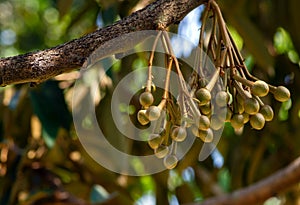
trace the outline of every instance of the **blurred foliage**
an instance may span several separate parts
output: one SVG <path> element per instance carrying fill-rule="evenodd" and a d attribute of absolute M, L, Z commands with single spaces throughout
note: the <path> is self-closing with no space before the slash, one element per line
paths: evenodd
<path fill-rule="evenodd" d="M 197 141 L 175 170 L 162 172 L 151 176 L 131 177 L 113 173 L 103 168 L 90 158 L 81 145 L 71 124 L 72 87 L 78 75 L 77 71 L 63 75 L 30 89 L 27 85 L 8 86 L 0 89 L 0 204 L 42 205 L 49 204 L 155 204 L 176 204 L 202 200 L 207 197 L 232 191 L 248 185 L 269 175 L 290 162 L 300 154 L 299 122 L 300 112 L 300 96 L 297 90 L 300 86 L 299 59 L 300 48 L 299 15 L 300 2 L 296 0 L 253 0 L 220 0 L 219 2 L 232 34 L 244 55 L 247 65 L 251 65 L 251 72 L 274 85 L 285 85 L 290 89 L 292 96 L 290 101 L 281 105 L 271 98 L 265 96 L 264 100 L 274 108 L 276 118 L 260 131 L 256 131 L 247 126 L 242 133 L 236 133 L 228 123 L 217 147 L 225 163 L 220 167 L 213 166 L 215 158 L 209 158 L 203 162 L 196 161 L 202 144 Z M 4 57 L 55 46 L 88 33 L 100 26 L 104 26 L 126 16 L 138 8 L 144 7 L 146 1 L 88 0 L 84 1 L 76 0 L 0 0 L 0 56 Z M 100 126 L 105 121 L 113 121 L 105 110 L 110 102 L 110 89 L 131 70 L 139 67 L 145 63 L 143 56 L 133 56 L 122 59 L 121 63 L 115 64 L 110 75 L 113 83 L 103 85 L 96 110 Z M 116 147 L 121 147 L 124 143 L 133 149 L 132 153 L 145 154 L 149 148 L 144 144 L 119 139 L 120 135 L 113 126 L 102 127 Z M 287 193 L 281 193 L 266 202 L 266 204 L 276 204 L 280 201 L 289 204 L 296 204 L 300 197 L 299 186 L 288 188 Z M 134 113 L 134 108 L 120 105 L 120 110 L 124 113 Z M 178 28 L 174 25 L 172 31 Z M 44 130 L 51 130 L 48 134 Z"/>

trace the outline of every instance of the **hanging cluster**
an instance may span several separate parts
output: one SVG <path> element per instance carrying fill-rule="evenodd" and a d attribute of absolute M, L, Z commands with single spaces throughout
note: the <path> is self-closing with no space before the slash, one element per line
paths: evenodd
<path fill-rule="evenodd" d="M 224 122 L 230 122 L 235 129 L 241 129 L 248 121 L 253 129 L 259 130 L 263 128 L 266 121 L 272 121 L 274 114 L 272 108 L 260 99 L 272 92 L 275 99 L 281 102 L 287 101 L 290 97 L 290 93 L 288 89 L 282 86 L 275 87 L 251 75 L 248 71 L 242 57 L 233 40 L 227 28 L 219 8 L 215 1 L 209 1 L 203 13 L 202 24 L 200 32 L 200 37 L 194 70 L 191 73 L 187 83 L 183 76 L 179 63 L 173 52 L 168 34 L 164 31 L 159 32 L 153 44 L 153 48 L 149 58 L 148 77 L 145 90 L 138 98 L 142 107 L 138 112 L 137 116 L 138 122 L 142 125 L 146 125 L 151 122 L 155 122 L 155 127 L 153 131 L 149 136 L 148 143 L 158 158 L 163 158 L 165 167 L 171 169 L 177 165 L 178 161 L 176 154 L 176 150 L 177 144 L 185 140 L 187 136 L 187 128 L 191 129 L 192 134 L 206 143 L 212 142 L 214 138 L 214 133 L 224 127 Z M 166 72 L 164 93 L 159 104 L 154 106 L 152 75 L 152 64 L 154 57 L 154 51 L 160 39 L 166 54 Z M 177 73 L 179 92 L 178 96 L 171 96 L 169 92 L 170 84 L 170 76 L 172 68 Z M 210 30 L 205 33 L 207 21 L 211 21 Z M 215 70 L 208 70 L 210 59 Z M 207 46 L 204 46 L 204 32 L 208 41 Z"/>
<path fill-rule="evenodd" d="M 227 113 L 225 121 L 230 122 L 235 129 L 241 129 L 248 121 L 252 128 L 259 130 L 263 128 L 266 121 L 272 121 L 274 113 L 271 106 L 264 104 L 261 98 L 271 93 L 273 94 L 274 98 L 280 102 L 284 102 L 290 99 L 290 93 L 288 89 L 283 86 L 272 86 L 250 74 L 239 51 L 232 38 L 227 28 L 219 8 L 215 1 L 209 1 L 203 14 L 203 21 L 200 33 L 200 38 L 199 42 L 200 52 L 203 52 L 204 46 L 204 31 L 210 15 L 212 16 L 212 24 L 208 38 L 208 44 L 206 50 L 206 54 L 212 59 L 216 69 L 215 73 L 217 73 L 222 79 L 224 83 L 224 90 L 219 92 L 215 96 L 216 104 L 225 103 L 227 108 Z M 206 99 L 205 96 L 207 96 L 212 86 L 206 86 L 205 88 L 201 88 L 195 93 L 198 100 Z M 203 78 L 201 69 L 203 69 L 200 64 L 199 69 L 200 75 L 197 75 L 194 79 L 194 86 L 199 88 L 199 79 Z M 205 64 L 206 59 L 202 59 L 202 55 L 200 55 L 200 62 Z"/>

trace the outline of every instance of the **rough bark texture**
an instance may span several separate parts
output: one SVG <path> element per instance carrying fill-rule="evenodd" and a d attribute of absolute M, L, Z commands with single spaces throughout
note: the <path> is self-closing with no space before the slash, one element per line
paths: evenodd
<path fill-rule="evenodd" d="M 203 201 L 202 203 L 194 203 L 189 205 L 239 205 L 256 204 L 261 203 L 273 196 L 285 190 L 300 181 L 300 158 L 298 158 L 289 165 L 281 170 L 270 176 L 250 186 L 243 189 L 238 190 L 232 193 L 227 195 L 223 195 Z"/>
<path fill-rule="evenodd" d="M 135 31 L 161 29 L 165 28 L 171 24 L 178 22 L 190 11 L 201 4 L 205 3 L 205 0 L 158 0 L 143 9 L 134 13 L 110 26 L 105 27 L 87 35 L 56 47 L 45 50 L 7 58 L 0 59 L 0 86 L 4 86 L 9 84 L 24 83 L 29 82 L 38 83 L 62 73 L 70 71 L 81 66 L 92 52 L 104 43 L 110 40 Z"/>

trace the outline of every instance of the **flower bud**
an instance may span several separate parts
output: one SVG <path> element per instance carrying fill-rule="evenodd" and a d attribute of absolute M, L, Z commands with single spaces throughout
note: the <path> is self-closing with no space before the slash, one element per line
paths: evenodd
<path fill-rule="evenodd" d="M 273 119 L 274 115 L 274 113 L 272 107 L 268 105 L 263 105 L 260 110 L 260 112 L 264 117 L 266 121 L 271 121 Z"/>
<path fill-rule="evenodd" d="M 201 106 L 207 104 L 209 101 L 210 103 L 211 98 L 211 94 L 209 90 L 205 88 L 201 88 L 197 90 L 195 96 L 196 94 L 196 98 L 200 101 L 199 105 Z"/>
<path fill-rule="evenodd" d="M 250 119 L 250 124 L 252 127 L 253 128 L 257 130 L 261 130 L 264 126 L 265 124 L 265 120 L 264 116 L 260 113 L 256 113 L 256 114 L 251 116 Z"/>
<path fill-rule="evenodd" d="M 139 112 L 137 114 L 137 118 L 138 122 L 142 125 L 146 125 L 150 122 L 146 114 L 146 110 L 139 110 Z"/>
<path fill-rule="evenodd" d="M 258 80 L 254 82 L 251 88 L 251 93 L 257 96 L 262 97 L 266 96 L 267 95 L 269 91 L 269 87 L 267 83 L 261 80 Z"/>
<path fill-rule="evenodd" d="M 244 100 L 244 111 L 247 113 L 251 115 L 256 114 L 259 110 L 260 106 L 258 101 L 256 99 L 252 98 L 248 98 Z"/>
<path fill-rule="evenodd" d="M 139 100 L 140 104 L 144 107 L 149 107 L 154 102 L 154 98 L 152 94 L 153 93 L 148 92 L 144 92 L 140 95 Z"/>
<path fill-rule="evenodd" d="M 282 86 L 278 86 L 273 94 L 274 94 L 274 98 L 278 101 L 283 102 L 288 101 L 290 98 L 290 93 L 288 89 L 286 87 Z"/>
<path fill-rule="evenodd" d="M 147 109 L 146 114 L 146 115 L 150 121 L 154 121 L 158 119 L 160 117 L 161 113 L 161 109 L 157 106 L 151 106 Z"/>
<path fill-rule="evenodd" d="M 178 162 L 178 159 L 175 155 L 171 154 L 173 155 L 167 155 L 164 159 L 163 161 L 164 165 L 167 169 L 171 169 L 175 168 Z"/>

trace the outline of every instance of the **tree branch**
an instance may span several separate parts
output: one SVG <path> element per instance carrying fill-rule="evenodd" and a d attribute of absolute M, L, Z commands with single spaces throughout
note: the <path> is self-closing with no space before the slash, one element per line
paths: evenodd
<path fill-rule="evenodd" d="M 136 12 L 112 25 L 99 29 L 94 32 L 80 38 L 71 41 L 53 48 L 12 57 L 0 59 L 0 86 L 4 86 L 10 84 L 24 83 L 28 82 L 39 83 L 59 74 L 70 71 L 81 66 L 92 52 L 108 41 L 126 34 L 137 31 L 163 29 L 170 25 L 178 22 L 190 11 L 196 7 L 204 3 L 207 0 L 158 0 L 143 9 Z M 119 47 L 123 47 L 121 43 Z"/>
<path fill-rule="evenodd" d="M 261 203 L 273 196 L 285 190 L 300 181 L 300 157 L 299 157 L 286 167 L 278 171 L 272 175 L 250 186 L 236 191 L 232 193 L 227 195 L 223 195 L 216 197 L 210 198 L 206 200 L 201 203 L 194 203 L 189 205 L 237 205 L 244 204 L 242 205 L 250 204 L 254 204 Z"/>

